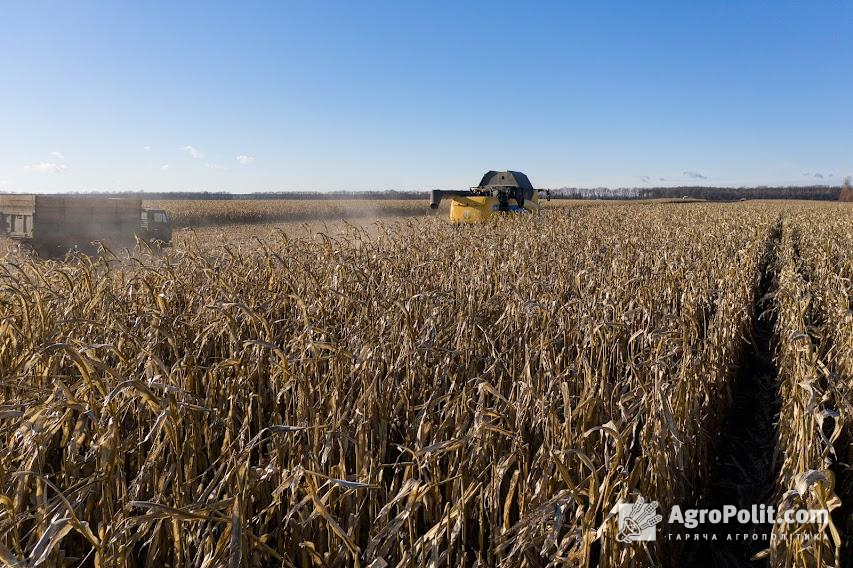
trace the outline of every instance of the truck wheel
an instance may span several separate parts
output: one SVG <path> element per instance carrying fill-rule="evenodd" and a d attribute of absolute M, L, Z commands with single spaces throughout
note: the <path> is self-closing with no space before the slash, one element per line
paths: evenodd
<path fill-rule="evenodd" d="M 17 244 L 16 251 L 17 253 L 23 256 L 38 256 L 38 253 L 32 243 L 26 242 L 20 242 Z"/>

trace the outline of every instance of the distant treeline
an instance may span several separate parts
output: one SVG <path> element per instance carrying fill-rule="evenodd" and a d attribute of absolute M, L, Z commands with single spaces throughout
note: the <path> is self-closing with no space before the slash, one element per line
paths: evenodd
<path fill-rule="evenodd" d="M 68 195 L 93 196 L 106 196 L 152 200 L 330 200 L 353 199 L 378 200 L 429 200 L 429 192 L 385 190 L 387 191 L 335 191 L 331 192 L 301 191 L 266 192 L 246 193 L 214 192 L 205 191 L 201 192 L 185 191 L 181 192 L 75 192 Z"/>
<path fill-rule="evenodd" d="M 676 199 L 684 198 L 701 199 L 712 201 L 731 201 L 743 199 L 792 199 L 815 200 L 838 200 L 842 189 L 840 186 L 834 186 L 741 187 L 737 188 L 725 187 L 690 186 L 678 187 L 630 188 L 563 188 L 552 191 L 552 196 L 557 198 L 578 199 Z"/>
<path fill-rule="evenodd" d="M 733 201 L 743 199 L 792 199 L 815 200 L 838 200 L 843 191 L 841 186 L 738 187 L 681 186 L 677 187 L 632 188 L 560 188 L 551 190 L 552 199 L 612 199 L 621 200 L 644 199 L 701 199 L 711 201 Z M 429 191 L 409 191 L 384 190 L 380 191 L 334 191 L 330 192 L 304 191 L 260 192 L 255 193 L 203 192 L 184 191 L 180 192 L 77 192 L 65 194 L 87 196 L 102 195 L 149 200 L 329 200 L 352 199 L 377 200 L 429 200 Z M 853 201 L 853 190 L 848 189 L 843 196 Z"/>

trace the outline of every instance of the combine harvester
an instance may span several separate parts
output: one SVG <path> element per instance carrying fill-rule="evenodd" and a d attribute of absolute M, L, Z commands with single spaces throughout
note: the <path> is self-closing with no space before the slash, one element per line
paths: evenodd
<path fill-rule="evenodd" d="M 172 230 L 170 221 L 164 210 L 143 208 L 141 199 L 42 195 L 0 195 L 0 236 L 9 237 L 32 249 L 40 255 L 50 257 L 62 256 L 69 250 L 96 251 L 96 243 L 102 243 L 106 246 L 119 248 L 135 246 L 136 237 L 156 246 L 168 245 L 171 240 Z"/>
<path fill-rule="evenodd" d="M 515 171 L 489 171 L 483 177 L 479 185 L 468 190 L 450 191 L 432 190 L 430 205 L 431 209 L 437 209 L 442 199 L 451 198 L 450 219 L 455 222 L 473 222 L 484 221 L 496 213 L 517 212 L 525 212 L 538 213 L 540 208 L 539 201 L 540 190 L 534 189 L 526 174 Z M 546 200 L 550 200 L 550 191 L 545 190 Z"/>

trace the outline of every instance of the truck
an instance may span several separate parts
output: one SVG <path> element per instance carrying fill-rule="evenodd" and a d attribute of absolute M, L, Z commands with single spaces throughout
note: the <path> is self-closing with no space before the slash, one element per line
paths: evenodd
<path fill-rule="evenodd" d="M 165 246 L 171 242 L 172 230 L 169 218 L 164 210 L 144 208 L 140 199 L 80 196 L 40 195 L 0 195 L 0 236 L 5 236 L 20 242 L 43 256 L 59 256 L 70 250 L 93 251 L 99 242 L 110 248 L 134 247 L 137 238 L 157 246 Z"/>

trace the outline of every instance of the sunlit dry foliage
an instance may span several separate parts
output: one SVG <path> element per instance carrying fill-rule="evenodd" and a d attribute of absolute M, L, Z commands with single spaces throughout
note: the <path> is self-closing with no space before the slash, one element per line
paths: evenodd
<path fill-rule="evenodd" d="M 146 202 L 146 206 L 165 209 L 176 227 L 198 227 L 227 224 L 261 223 L 397 217 L 403 217 L 424 215 L 428 210 L 427 201 L 407 200 L 370 200 L 366 199 L 338 200 L 244 200 L 167 200 Z"/>
<path fill-rule="evenodd" d="M 627 546 L 616 542 L 615 506 L 639 495 L 667 506 L 695 502 L 707 482 L 740 351 L 746 347 L 759 283 L 779 221 L 778 206 L 661 205 L 557 208 L 537 217 L 506 217 L 482 225 L 452 226 L 441 217 L 421 218 L 369 231 L 352 227 L 345 236 L 271 234 L 253 243 L 193 241 L 158 256 L 83 258 L 64 263 L 8 256 L 0 282 L 0 561 L 75 565 L 91 559 L 101 565 L 244 566 L 448 566 L 679 565 L 679 545 L 666 540 Z M 802 440 L 786 437 L 785 472 L 802 473 L 795 454 Z M 787 428 L 814 427 L 788 417 Z"/>
<path fill-rule="evenodd" d="M 784 458 L 780 475 L 778 509 L 824 509 L 832 511 L 834 520 L 824 525 L 780 525 L 775 528 L 777 535 L 805 532 L 821 534 L 823 539 L 777 539 L 772 550 L 775 566 L 842 566 L 844 538 L 853 528 L 851 520 L 839 514 L 843 499 L 849 505 L 853 492 L 850 482 L 850 465 L 853 461 L 850 432 L 853 427 L 853 315 L 850 302 L 853 285 L 853 236 L 848 208 L 834 210 L 809 208 L 786 219 L 778 262 L 779 286 L 777 294 L 780 392 L 782 407 L 778 430 Z"/>

